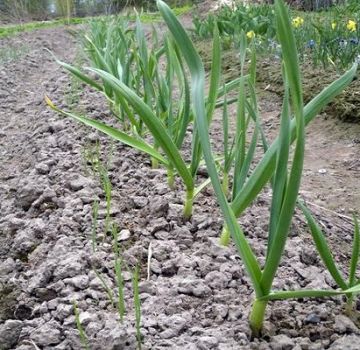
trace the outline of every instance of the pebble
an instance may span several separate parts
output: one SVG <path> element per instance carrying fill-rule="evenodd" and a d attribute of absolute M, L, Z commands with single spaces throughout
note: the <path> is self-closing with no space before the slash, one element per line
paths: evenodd
<path fill-rule="evenodd" d="M 148 203 L 148 199 L 147 197 L 139 196 L 136 196 L 132 197 L 132 202 L 135 209 L 140 209 L 145 207 Z"/>
<path fill-rule="evenodd" d="M 64 256 L 59 262 L 54 272 L 54 276 L 57 280 L 64 279 L 68 277 L 73 277 L 81 275 L 87 264 L 83 253 L 71 252 Z"/>
<path fill-rule="evenodd" d="M 79 318 L 80 322 L 83 326 L 85 326 L 91 322 L 97 319 L 96 315 L 92 314 L 91 313 L 86 311 L 87 312 L 80 312 Z"/>
<path fill-rule="evenodd" d="M 39 174 L 44 175 L 48 173 L 49 173 L 50 169 L 48 165 L 45 163 L 40 163 L 36 164 L 35 168 Z"/>
<path fill-rule="evenodd" d="M 190 314 L 186 314 L 186 318 L 181 315 L 173 315 L 169 317 L 167 317 L 164 315 L 159 315 L 158 322 L 160 328 L 165 329 L 164 331 L 160 333 L 160 336 L 164 339 L 166 339 L 178 336 L 179 334 L 187 328 L 187 324 L 191 321 L 191 316 Z"/>
<path fill-rule="evenodd" d="M 150 221 L 149 225 L 148 225 L 147 229 L 153 234 L 158 231 L 162 230 L 167 231 L 169 231 L 169 224 L 166 219 L 165 219 L 161 217 Z"/>
<path fill-rule="evenodd" d="M 131 234 L 130 230 L 126 229 L 124 229 L 120 231 L 118 236 L 118 240 L 119 242 L 129 240 L 127 239 L 131 238 Z"/>
<path fill-rule="evenodd" d="M 16 266 L 16 265 L 15 261 L 11 258 L 10 257 L 4 260 L 5 261 L 0 262 L 0 276 L 4 276 L 8 274 L 10 274 L 15 270 Z"/>
<path fill-rule="evenodd" d="M 227 287 L 228 284 L 231 278 L 226 273 L 222 273 L 217 271 L 210 271 L 205 277 L 205 281 L 207 285 L 213 289 L 222 290 Z"/>
<path fill-rule="evenodd" d="M 73 314 L 73 305 L 60 304 L 57 306 L 56 313 L 56 318 L 60 319 L 58 320 L 63 320 L 69 316 Z"/>
<path fill-rule="evenodd" d="M 310 314 L 305 317 L 304 322 L 305 326 L 307 324 L 316 324 L 320 323 L 321 319 L 320 318 L 317 314 L 313 313 Z"/>
<path fill-rule="evenodd" d="M 153 281 L 141 281 L 139 284 L 139 292 L 142 293 L 147 293 L 151 295 L 155 295 L 156 293 L 156 286 Z"/>

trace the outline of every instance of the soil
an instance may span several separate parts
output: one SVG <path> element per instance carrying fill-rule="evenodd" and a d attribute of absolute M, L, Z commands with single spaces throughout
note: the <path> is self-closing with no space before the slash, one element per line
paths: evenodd
<path fill-rule="evenodd" d="M 360 123 L 360 80 L 355 78 L 350 87 L 346 88 L 344 92 L 335 97 L 333 101 L 324 109 L 328 116 L 334 117 L 346 122 L 355 123 Z M 301 65 L 304 101 L 306 104 L 315 96 L 340 76 L 340 73 L 331 67 L 324 68 L 320 67 L 315 67 L 313 63 L 303 61 Z M 281 75 L 281 67 L 279 59 L 274 54 L 269 57 L 259 56 L 257 63 L 257 82 L 262 89 L 280 96 L 283 96 L 283 83 Z M 240 64 L 238 56 L 238 50 L 233 48 L 226 48 L 223 53 L 223 73 L 226 81 L 230 81 L 237 77 L 240 69 Z M 196 45 L 205 63 L 205 67 L 209 70 L 211 59 L 211 41 L 207 39 L 196 41 Z"/>
<path fill-rule="evenodd" d="M 77 45 L 68 31 L 61 27 L 36 31 L 0 41 L 0 48 L 26 43 L 29 48 L 27 54 L 0 67 L 0 207 L 0 349 L 31 350 L 36 346 L 41 349 L 82 349 L 74 312 L 75 301 L 80 314 L 80 320 L 91 349 L 137 349 L 131 274 L 136 265 L 140 264 L 141 329 L 143 349 L 263 349 L 332 349 L 360 349 L 359 299 L 356 305 L 357 311 L 346 317 L 342 298 L 289 300 L 269 303 L 262 338 L 252 339 L 247 320 L 253 294 L 248 278 L 234 246 L 226 248 L 219 246 L 218 241 L 222 220 L 211 190 L 207 189 L 197 198 L 192 219 L 186 223 L 181 217 L 183 190 L 178 182 L 174 192 L 166 186 L 166 172 L 162 169 L 152 169 L 147 157 L 123 145 L 111 143 L 106 137 L 51 112 L 42 101 L 46 92 L 60 107 L 76 109 L 96 118 L 109 118 L 107 103 L 103 97 L 81 86 L 77 91 L 81 99 L 74 98 L 73 82 L 56 64 L 44 47 L 48 48 L 61 59 L 71 62 L 77 58 Z M 308 128 L 307 154 L 302 193 L 321 222 L 336 258 L 346 274 L 349 263 L 353 228 L 348 216 L 360 207 L 359 173 L 360 161 L 359 127 L 321 115 Z M 334 283 L 320 262 L 302 216 L 296 214 L 274 289 L 312 288 L 335 288 Z M 95 271 L 101 274 L 107 285 L 115 292 L 114 258 L 111 237 L 105 233 L 105 198 L 100 181 L 91 171 L 92 159 L 89 153 L 96 152 L 97 143 L 101 148 L 101 161 L 107 161 L 112 190 L 111 220 L 119 227 L 122 255 L 129 270 L 124 271 L 126 308 L 127 312 L 122 323 Z M 255 252 L 264 260 L 269 194 L 266 190 L 239 220 Z M 263 89 L 261 108 L 263 121 L 270 138 L 276 130 L 280 105 L 279 96 Z M 92 252 L 93 200 L 100 201 L 97 234 L 97 250 Z M 147 262 L 150 249 L 150 275 L 147 279 Z M 73 105 L 68 107 L 65 101 L 72 101 Z M 218 134 L 213 132 L 214 144 Z"/>

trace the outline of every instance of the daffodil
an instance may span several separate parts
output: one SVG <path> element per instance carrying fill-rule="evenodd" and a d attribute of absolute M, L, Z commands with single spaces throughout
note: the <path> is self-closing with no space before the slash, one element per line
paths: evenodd
<path fill-rule="evenodd" d="M 351 20 L 349 20 L 347 24 L 347 29 L 352 32 L 356 31 L 357 25 L 357 23 L 355 21 Z"/>
<path fill-rule="evenodd" d="M 247 38 L 252 39 L 255 37 L 255 33 L 252 29 L 250 32 L 249 30 L 246 34 Z"/>
<path fill-rule="evenodd" d="M 293 26 L 296 28 L 297 28 L 303 25 L 304 21 L 304 19 L 303 18 L 298 16 L 299 17 L 294 18 L 292 21 Z"/>
<path fill-rule="evenodd" d="M 337 25 L 337 23 L 335 22 L 333 22 L 331 23 L 331 27 L 334 31 L 336 29 Z"/>

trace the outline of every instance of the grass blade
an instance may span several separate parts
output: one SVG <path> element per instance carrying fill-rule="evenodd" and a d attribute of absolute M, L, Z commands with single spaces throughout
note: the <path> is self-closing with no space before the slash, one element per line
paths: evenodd
<path fill-rule="evenodd" d="M 221 71 L 221 45 L 220 41 L 219 30 L 215 24 L 214 31 L 214 36 L 212 54 L 212 59 L 210 79 L 210 84 L 206 107 L 206 112 L 208 124 L 210 125 L 212 119 L 216 104 L 218 94 Z M 196 173 L 202 156 L 201 151 L 201 147 L 199 138 L 199 134 L 197 130 L 197 125 L 195 121 L 195 134 L 193 144 L 193 149 L 191 167 L 191 171 L 194 177 Z"/>
<path fill-rule="evenodd" d="M 138 350 L 141 350 L 142 346 L 142 340 L 140 326 L 141 328 L 141 305 L 139 287 L 139 278 L 140 270 L 138 265 L 137 265 L 134 272 L 132 281 L 133 287 L 134 298 L 135 318 L 136 335 L 138 346 Z"/>
<path fill-rule="evenodd" d="M 64 115 L 80 122 L 83 124 L 90 126 L 121 142 L 150 155 L 158 160 L 166 166 L 169 165 L 168 161 L 158 152 L 150 145 L 144 141 L 140 139 L 135 138 L 117 129 L 95 120 L 64 111 L 56 107 L 50 99 L 46 95 L 45 99 L 48 105 L 55 111 Z"/>
<path fill-rule="evenodd" d="M 123 96 L 134 109 L 146 125 L 149 130 L 158 144 L 163 150 L 168 158 L 170 163 L 175 167 L 182 179 L 187 189 L 192 189 L 194 186 L 194 181 L 179 151 L 174 142 L 168 133 L 165 127 L 158 117 L 154 114 L 149 106 L 132 90 L 115 77 L 108 73 L 99 69 L 89 68 L 89 70 L 96 73 L 110 85 L 113 89 L 115 91 Z"/>
<path fill-rule="evenodd" d="M 269 253 L 273 242 L 273 238 L 276 231 L 283 202 L 287 179 L 287 166 L 289 157 L 290 145 L 290 133 L 289 104 L 289 93 L 287 85 L 285 88 L 285 93 L 283 103 L 283 107 L 281 115 L 279 139 L 279 146 L 277 158 L 277 164 L 274 176 L 273 193 L 270 214 L 270 221 L 267 253 Z"/>
<path fill-rule="evenodd" d="M 294 298 L 319 298 L 335 296 L 351 293 L 356 294 L 360 293 L 360 286 L 358 286 L 345 290 L 309 290 L 303 289 L 305 290 L 285 291 L 278 291 L 272 292 L 266 296 L 258 299 L 260 300 L 280 300 Z"/>
<path fill-rule="evenodd" d="M 83 347 L 83 349 L 88 350 L 90 350 L 87 337 L 83 328 L 81 324 L 80 318 L 80 314 L 76 303 L 74 300 L 73 304 L 75 316 L 75 320 L 78 331 L 79 331 L 80 341 Z"/>
<path fill-rule="evenodd" d="M 265 154 L 240 192 L 232 202 L 231 206 L 237 218 L 244 210 L 245 210 L 264 187 L 273 175 L 276 165 L 276 155 L 279 144 L 279 139 L 277 138 L 271 145 Z M 356 63 L 338 79 L 324 89 L 312 100 L 304 107 L 304 119 L 306 125 L 310 123 L 322 109 L 326 105 L 336 96 L 344 90 L 353 80 L 356 74 L 358 65 Z M 295 128 L 296 130 L 296 122 L 293 118 L 291 122 L 291 143 L 296 139 Z"/>
<path fill-rule="evenodd" d="M 271 244 L 270 248 L 262 276 L 261 283 L 264 294 L 270 293 L 272 283 L 279 265 L 290 227 L 296 203 L 301 180 L 304 157 L 305 143 L 305 126 L 303 114 L 303 100 L 299 66 L 297 51 L 293 32 L 288 30 L 291 26 L 287 10 L 282 0 L 276 0 L 275 7 L 277 22 L 277 31 L 280 43 L 282 47 L 284 65 L 286 76 L 286 80 L 289 85 L 289 89 L 296 121 L 296 143 L 292 165 L 288 181 L 284 195 L 284 198 L 273 239 L 275 243 Z"/>
<path fill-rule="evenodd" d="M 86 83 L 88 85 L 96 89 L 96 90 L 103 91 L 103 87 L 99 84 L 94 81 L 94 80 L 90 78 L 79 70 L 79 69 L 59 60 L 54 56 L 58 64 L 68 71 L 79 79 Z"/>
<path fill-rule="evenodd" d="M 360 235 L 359 224 L 357 219 L 354 215 L 354 233 L 353 244 L 352 255 L 350 265 L 349 282 L 349 286 L 352 286 L 351 287 L 355 284 L 356 276 L 356 271 L 359 259 L 360 249 Z"/>
<path fill-rule="evenodd" d="M 338 269 L 332 255 L 329 247 L 327 243 L 324 235 L 321 229 L 313 217 L 309 210 L 302 202 L 298 201 L 298 205 L 304 214 L 306 218 L 313 238 L 317 249 L 324 264 L 331 275 L 340 288 L 344 290 L 348 288 L 347 283 Z"/>

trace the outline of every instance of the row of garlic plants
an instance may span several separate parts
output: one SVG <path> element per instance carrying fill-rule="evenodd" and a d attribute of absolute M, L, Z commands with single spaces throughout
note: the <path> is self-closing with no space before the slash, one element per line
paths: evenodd
<path fill-rule="evenodd" d="M 194 132 L 191 137 L 192 148 L 190 157 L 185 157 L 182 151 L 187 130 L 194 120 L 190 97 L 190 87 L 184 62 L 178 46 L 171 36 L 167 36 L 163 41 L 159 40 L 157 31 L 151 30 L 149 39 L 152 44 L 148 46 L 143 26 L 138 18 L 134 28 L 121 18 L 109 25 L 105 20 L 92 22 L 90 34 L 83 37 L 84 46 L 92 64 L 87 70 L 98 75 L 100 82 L 85 74 L 83 70 L 63 62 L 57 61 L 67 70 L 87 84 L 103 93 L 106 97 L 119 129 L 96 120 L 63 111 L 62 113 L 95 128 L 120 141 L 149 155 L 152 160 L 153 167 L 157 167 L 159 163 L 167 169 L 169 186 L 173 188 L 176 174 L 180 177 L 185 188 L 184 217 L 191 218 L 194 199 L 210 181 L 196 185 L 196 179 L 202 156 L 198 132 Z M 221 97 L 237 88 L 240 78 L 220 87 L 210 88 L 209 95 L 205 102 L 209 120 L 212 119 L 215 109 L 222 106 L 224 102 L 216 103 L 215 95 Z M 217 50 L 220 54 L 220 41 L 217 40 Z"/>
<path fill-rule="evenodd" d="M 221 79 L 221 42 L 218 27 L 214 26 L 212 62 L 211 72 L 207 82 L 203 63 L 186 31 L 168 6 L 163 1 L 158 0 L 157 5 L 169 32 L 160 39 L 154 30 L 147 36 L 139 20 L 132 26 L 119 19 L 116 24 L 95 23 L 90 35 L 84 37 L 86 49 L 92 62 L 92 67 L 81 69 L 59 61 L 62 66 L 81 80 L 104 94 L 116 119 L 116 125 L 61 110 L 47 97 L 47 103 L 54 110 L 102 132 L 149 155 L 154 161 L 167 169 L 170 187 L 174 185 L 174 177 L 180 177 L 185 189 L 184 218 L 191 216 L 194 197 L 211 181 L 217 200 L 224 217 L 225 227 L 222 237 L 225 241 L 231 236 L 248 273 L 255 293 L 250 319 L 250 325 L 255 336 L 260 334 L 268 301 L 278 299 L 329 296 L 345 294 L 350 302 L 360 290 L 360 282 L 356 277 L 360 246 L 359 229 L 356 221 L 352 256 L 348 278 L 343 277 L 334 261 L 324 235 L 308 209 L 297 197 L 301 181 L 305 146 L 305 128 L 325 106 L 351 82 L 356 74 L 357 64 L 326 88 L 304 107 L 303 103 L 301 77 L 295 39 L 287 9 L 282 0 L 275 0 L 276 34 L 282 49 L 284 96 L 279 134 L 275 141 L 269 146 L 262 129 L 255 86 L 256 76 L 256 52 L 248 43 L 245 30 L 240 35 L 240 58 L 241 68 L 238 78 L 224 85 Z M 296 205 L 304 211 L 319 254 L 340 289 L 333 290 L 305 290 L 279 291 L 271 289 L 282 257 Z M 272 187 L 272 197 L 265 263 L 261 265 L 237 219 L 268 184 Z M 210 144 L 209 130 L 217 107 L 222 109 L 224 143 L 222 155 L 215 153 Z M 229 120 L 234 117 L 227 112 L 230 103 L 237 103 L 235 136 L 229 140 Z M 206 163 L 209 179 L 196 187 L 197 171 L 202 161 Z M 256 144 L 260 138 L 265 152 L 259 162 L 253 167 Z M 191 135 L 191 157 L 184 157 L 184 141 L 188 130 Z M 249 51 L 251 61 L 249 73 L 245 74 L 244 65 Z M 251 139 L 246 138 L 251 129 Z M 295 152 L 290 151 L 293 143 Z"/>

